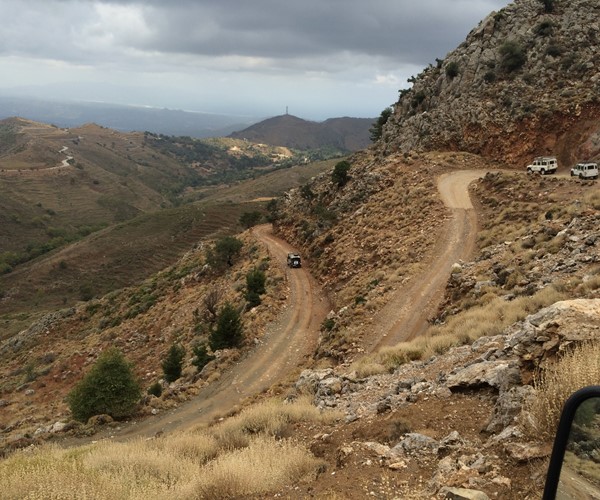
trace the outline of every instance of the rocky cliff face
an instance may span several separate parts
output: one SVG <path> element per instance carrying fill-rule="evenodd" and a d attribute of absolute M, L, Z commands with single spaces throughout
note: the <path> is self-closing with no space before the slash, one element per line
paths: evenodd
<path fill-rule="evenodd" d="M 584 158 L 597 158 L 600 154 L 600 3 L 589 0 L 555 0 L 549 12 L 541 0 L 517 0 L 500 11 L 492 13 L 473 30 L 462 44 L 435 65 L 431 65 L 415 78 L 411 89 L 401 91 L 393 113 L 384 128 L 379 148 L 382 153 L 436 150 L 459 150 L 472 152 L 520 166 L 532 156 L 550 154 L 556 155 L 565 167 Z"/>

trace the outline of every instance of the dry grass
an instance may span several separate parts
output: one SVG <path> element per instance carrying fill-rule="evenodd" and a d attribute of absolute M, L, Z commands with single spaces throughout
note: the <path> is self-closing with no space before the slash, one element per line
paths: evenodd
<path fill-rule="evenodd" d="M 583 343 L 566 352 L 557 362 L 538 373 L 535 381 L 536 397 L 529 402 L 527 409 L 530 417 L 524 424 L 525 429 L 534 436 L 541 436 L 550 437 L 554 435 L 564 403 L 573 392 L 585 386 L 597 384 L 600 379 L 600 343 Z"/>
<path fill-rule="evenodd" d="M 228 419 L 215 427 L 212 432 L 221 449 L 232 450 L 247 446 L 251 436 L 258 435 L 264 435 L 276 437 L 280 436 L 289 424 L 302 421 L 323 422 L 331 422 L 341 417 L 333 412 L 323 413 L 310 403 L 309 396 L 300 398 L 292 404 L 283 404 L 275 400 L 269 400 L 247 408 L 237 415 Z"/>
<path fill-rule="evenodd" d="M 306 477 L 314 477 L 323 463 L 311 455 L 309 451 L 287 440 L 278 441 L 271 437 L 262 436 L 253 439 L 248 447 L 230 452 L 220 456 L 212 462 L 208 466 L 196 480 L 184 491 L 180 498 L 231 498 L 246 495 L 260 494 L 279 489 L 284 485 L 292 484 Z"/>
<path fill-rule="evenodd" d="M 337 417 L 324 414 L 303 399 L 290 404 L 272 400 L 252 407 L 213 428 L 194 432 L 176 433 L 155 439 L 118 443 L 103 441 L 94 445 L 65 450 L 54 446 L 46 446 L 36 450 L 19 452 L 0 463 L 0 481 L 3 485 L 2 498 L 15 499 L 76 499 L 83 498 L 106 499 L 226 498 L 257 494 L 279 489 L 316 474 L 323 463 L 311 455 L 309 451 L 292 441 L 275 438 L 287 423 L 302 421 L 326 421 Z"/>
<path fill-rule="evenodd" d="M 528 315 L 536 312 L 542 308 L 564 299 L 566 296 L 560 284 L 556 284 L 539 291 L 534 295 L 521 297 L 508 301 L 500 297 L 490 297 L 482 304 L 471 308 L 455 316 L 450 317 L 445 324 L 432 326 L 428 330 L 425 335 L 409 342 L 403 342 L 392 347 L 385 348 L 374 354 L 363 358 L 353 367 L 361 377 L 392 371 L 397 367 L 411 360 L 426 359 L 432 356 L 442 354 L 453 347 L 471 343 L 481 337 L 501 334 L 505 328 L 523 319 Z"/>

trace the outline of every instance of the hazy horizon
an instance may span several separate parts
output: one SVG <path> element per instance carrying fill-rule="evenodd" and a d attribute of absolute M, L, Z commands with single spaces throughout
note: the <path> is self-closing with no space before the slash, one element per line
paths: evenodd
<path fill-rule="evenodd" d="M 510 3 L 506 0 L 424 0 L 420 2 L 341 0 L 307 0 L 301 3 L 282 0 L 258 0 L 254 2 L 206 0 L 184 0 L 174 3 L 143 0 L 0 0 L 0 14 L 4 22 L 0 31 L 0 70 L 3 76 L 0 86 L 0 94 L 55 100 L 68 99 L 256 117 L 283 115 L 287 106 L 290 113 L 315 122 L 337 116 L 374 117 L 397 100 L 399 89 L 410 87 L 406 80 L 455 48 L 484 17 Z"/>

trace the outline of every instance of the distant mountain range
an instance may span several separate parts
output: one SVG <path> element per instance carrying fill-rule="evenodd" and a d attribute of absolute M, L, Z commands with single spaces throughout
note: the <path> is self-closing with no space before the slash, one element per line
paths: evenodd
<path fill-rule="evenodd" d="M 368 131 L 375 119 L 367 118 L 332 118 L 322 122 L 309 121 L 290 115 L 284 115 L 260 121 L 260 117 L 237 116 L 133 106 L 105 103 L 66 101 L 53 101 L 33 98 L 0 96 L 0 120 L 11 117 L 19 117 L 50 124 L 65 128 L 75 128 L 90 122 L 123 132 L 144 131 L 173 136 L 187 136 L 196 138 L 223 137 L 243 138 L 253 142 L 263 143 L 274 146 L 285 146 L 300 150 L 329 148 L 340 151 L 355 151 L 367 147 L 370 143 Z"/>
<path fill-rule="evenodd" d="M 376 119 L 366 118 L 354 118 L 346 117 L 329 119 L 322 122 L 308 121 L 295 116 L 286 114 L 264 120 L 238 132 L 230 134 L 230 138 L 244 139 L 256 143 L 262 143 L 274 146 L 285 146 L 290 148 L 303 150 L 310 149 L 332 148 L 344 151 L 356 151 L 368 147 L 370 143 L 369 130 Z"/>

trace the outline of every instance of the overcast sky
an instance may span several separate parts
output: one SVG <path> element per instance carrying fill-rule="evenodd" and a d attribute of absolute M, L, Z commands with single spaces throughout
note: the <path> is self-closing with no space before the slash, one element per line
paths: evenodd
<path fill-rule="evenodd" d="M 491 12 L 507 5 L 509 0 L 115 0 L 0 0 L 0 94 L 21 92 L 59 99 L 70 98 L 211 112 L 269 116 L 284 114 L 287 105 L 290 113 L 308 119 L 319 120 L 335 116 L 373 117 L 396 101 L 399 89 L 408 87 L 407 79 L 455 48 L 477 24 Z"/>

